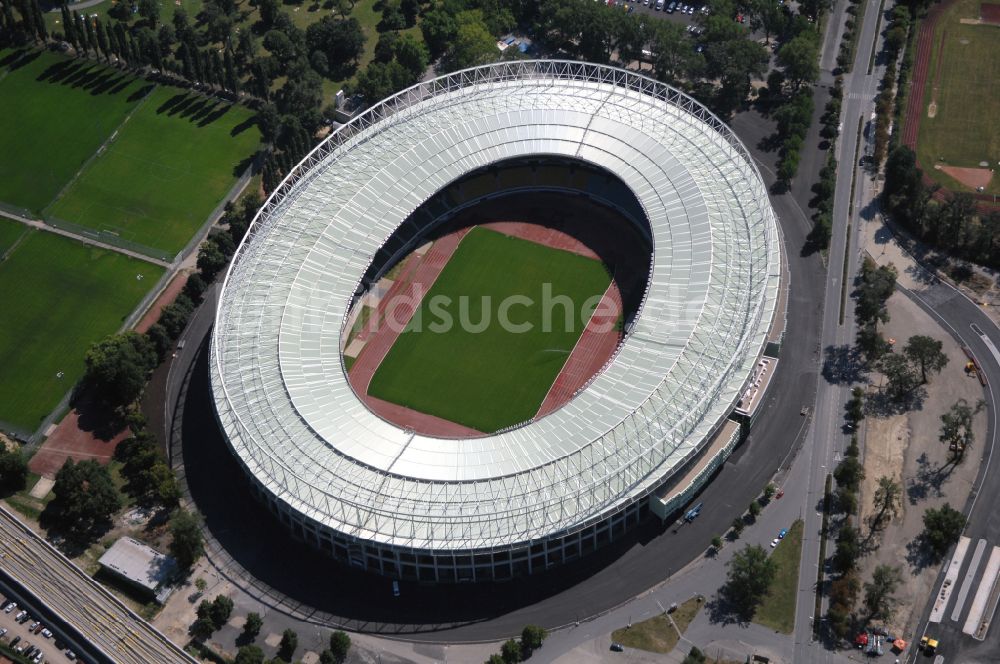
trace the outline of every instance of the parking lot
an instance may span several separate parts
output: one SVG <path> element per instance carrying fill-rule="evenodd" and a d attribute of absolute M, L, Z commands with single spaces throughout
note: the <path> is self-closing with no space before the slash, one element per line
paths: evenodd
<path fill-rule="evenodd" d="M 73 661 L 78 662 L 83 661 L 74 655 L 72 660 L 64 651 L 66 647 L 61 641 L 58 634 L 49 633 L 49 637 L 45 637 L 47 626 L 39 623 L 37 618 L 28 613 L 21 615 L 25 610 L 19 606 L 10 607 L 13 602 L 4 598 L 0 605 L 3 609 L 0 613 L 0 630 L 4 630 L 0 643 L 12 648 L 28 661 L 61 663 Z M 31 655 L 27 657 L 23 656 L 30 651 Z"/>
<path fill-rule="evenodd" d="M 689 3 L 676 3 L 673 12 L 669 9 L 672 2 L 665 0 L 661 10 L 656 10 L 657 0 L 651 0 L 647 3 L 643 0 L 632 1 L 628 0 L 612 0 L 608 2 L 604 0 L 594 0 L 606 2 L 611 6 L 616 6 L 623 11 L 627 11 L 631 13 L 642 14 L 659 19 L 675 22 L 684 25 L 694 24 L 698 16 L 704 13 L 704 4 L 699 2 Z M 690 7 L 690 13 L 678 10 L 683 6 Z"/>

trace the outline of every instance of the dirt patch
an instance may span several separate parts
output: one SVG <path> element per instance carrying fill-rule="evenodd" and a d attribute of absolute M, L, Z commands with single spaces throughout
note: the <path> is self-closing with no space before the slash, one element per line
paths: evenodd
<path fill-rule="evenodd" d="M 870 580 L 873 569 L 879 564 L 900 565 L 903 570 L 903 580 L 895 595 L 898 601 L 895 617 L 888 626 L 895 634 L 915 634 L 921 611 L 932 593 L 939 566 L 931 563 L 914 543 L 923 529 L 922 521 L 925 510 L 948 502 L 957 509 L 963 508 L 978 471 L 986 427 L 986 414 L 977 415 L 974 426 L 979 446 L 958 465 L 950 461 L 948 450 L 939 440 L 940 416 L 960 397 L 974 405 L 984 394 L 977 380 L 964 373 L 965 356 L 958 344 L 924 312 L 902 294 L 896 293 L 889 301 L 890 320 L 883 334 L 899 339 L 897 353 L 910 335 L 924 334 L 941 341 L 950 361 L 942 372 L 932 377 L 916 407 L 907 413 L 868 417 L 865 422 L 864 466 L 866 475 L 861 492 L 862 534 L 868 534 L 867 517 L 872 514 L 872 500 L 879 476 L 889 476 L 902 485 L 903 494 L 898 516 L 890 520 L 883 531 L 873 536 L 870 543 L 875 550 L 861 560 L 859 570 L 862 581 Z"/>
<path fill-rule="evenodd" d="M 940 165 L 936 165 L 935 169 L 940 170 L 970 189 L 976 189 L 980 187 L 986 188 L 992 179 L 993 171 L 987 168 L 970 168 Z"/>
<path fill-rule="evenodd" d="M 94 431 L 86 430 L 80 426 L 80 411 L 73 409 L 59 424 L 55 431 L 46 440 L 29 462 L 29 469 L 34 473 L 52 478 L 69 457 L 77 461 L 93 459 L 102 464 L 107 464 L 119 442 L 127 437 L 129 433 L 127 428 L 115 434 L 109 439 L 105 440 L 97 436 Z"/>
<path fill-rule="evenodd" d="M 935 118 L 937 114 L 937 104 L 935 101 L 931 101 L 928 107 L 927 113 L 927 117 L 931 119 Z"/>

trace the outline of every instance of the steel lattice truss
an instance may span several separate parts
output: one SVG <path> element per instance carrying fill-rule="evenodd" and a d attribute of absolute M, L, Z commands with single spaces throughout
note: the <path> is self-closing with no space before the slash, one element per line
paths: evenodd
<path fill-rule="evenodd" d="M 236 455 L 265 489 L 305 519 L 348 536 L 390 545 L 435 550 L 498 548 L 573 532 L 645 497 L 703 444 L 730 411 L 762 350 L 775 310 L 781 262 L 775 219 L 759 174 L 743 146 L 725 125 L 689 96 L 654 80 L 615 68 L 565 61 L 518 61 L 471 69 L 422 83 L 378 104 L 329 137 L 298 165 L 260 210 L 227 275 L 211 344 L 211 377 L 218 418 Z M 641 313 L 616 354 L 599 375 L 563 408 L 540 420 L 484 438 L 449 440 L 418 436 L 379 419 L 364 406 L 347 383 L 339 350 L 349 305 L 373 256 L 407 217 L 438 190 L 469 171 L 500 160 L 537 154 L 573 157 L 604 167 L 631 188 L 644 208 L 652 229 L 655 254 Z"/>

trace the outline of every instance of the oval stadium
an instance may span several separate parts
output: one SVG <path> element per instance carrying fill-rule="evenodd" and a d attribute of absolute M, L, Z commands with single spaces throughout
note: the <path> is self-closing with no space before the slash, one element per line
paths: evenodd
<path fill-rule="evenodd" d="M 297 537 L 351 566 L 398 578 L 439 582 L 508 580 L 581 558 L 649 517 L 676 518 L 740 441 L 777 362 L 772 351 L 783 327 L 782 251 L 776 221 L 760 175 L 739 139 L 702 105 L 674 88 L 625 70 L 583 63 L 549 60 L 503 62 L 424 81 L 377 104 L 335 131 L 292 171 L 260 210 L 225 279 L 211 341 L 210 378 L 219 426 L 259 497 Z"/>

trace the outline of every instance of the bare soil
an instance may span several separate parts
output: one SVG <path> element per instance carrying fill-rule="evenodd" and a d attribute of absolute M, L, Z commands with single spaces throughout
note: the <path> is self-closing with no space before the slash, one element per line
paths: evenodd
<path fill-rule="evenodd" d="M 859 570 L 861 579 L 867 582 L 877 564 L 901 565 L 904 579 L 894 595 L 898 601 L 894 619 L 887 625 L 892 633 L 913 642 L 920 612 L 932 592 L 940 564 L 933 564 L 915 542 L 923 529 L 922 517 L 926 509 L 949 503 L 957 509 L 963 509 L 981 463 L 981 448 L 973 448 L 961 463 L 951 462 L 947 448 L 939 441 L 940 417 L 960 397 L 974 405 L 984 396 L 978 380 L 964 373 L 965 356 L 958 344 L 924 312 L 905 296 L 897 293 L 889 301 L 890 322 L 885 327 L 884 336 L 897 339 L 896 351 L 900 352 L 908 337 L 914 334 L 925 334 L 941 341 L 950 361 L 940 374 L 932 376 L 910 412 L 870 415 L 864 423 L 864 461 L 866 476 L 862 484 L 860 505 L 862 534 L 869 534 L 868 519 L 873 512 L 872 501 L 879 477 L 888 476 L 901 483 L 903 494 L 899 515 L 871 539 L 873 551 L 862 559 Z M 974 421 L 976 440 L 983 441 L 986 433 L 986 414 L 981 412 Z M 881 376 L 872 375 L 873 391 L 882 383 Z"/>

